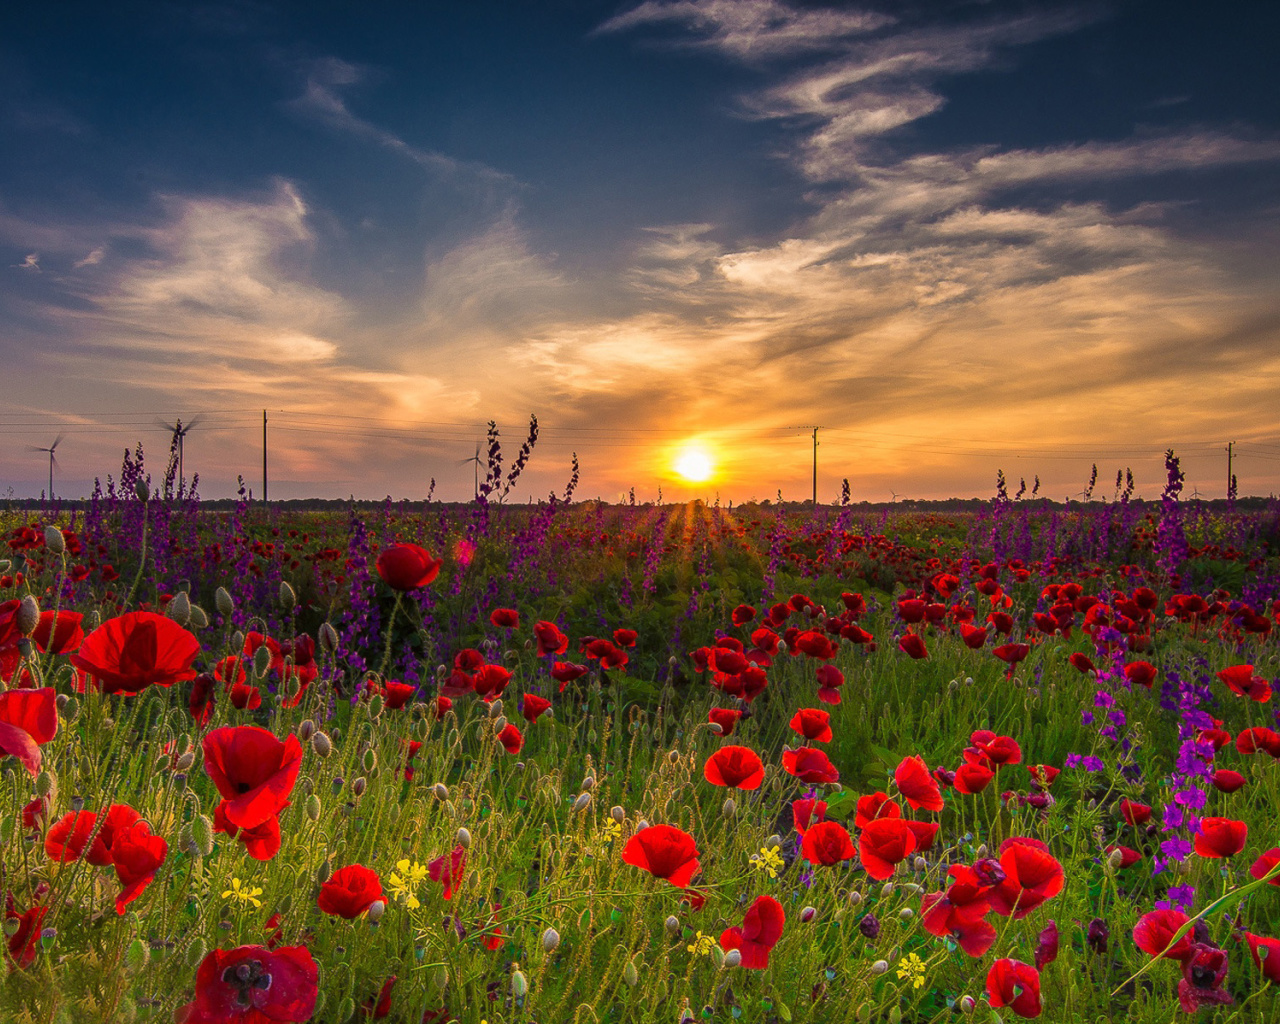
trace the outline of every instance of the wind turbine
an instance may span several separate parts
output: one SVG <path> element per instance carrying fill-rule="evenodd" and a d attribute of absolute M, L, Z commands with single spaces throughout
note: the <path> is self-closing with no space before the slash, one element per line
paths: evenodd
<path fill-rule="evenodd" d="M 481 447 L 480 442 L 477 442 L 475 454 L 473 457 L 461 460 L 457 463 L 460 466 L 470 463 L 474 463 L 474 475 L 475 479 L 474 483 L 475 493 L 475 497 L 478 498 L 478 475 L 480 466 L 482 462 L 480 457 Z"/>
<path fill-rule="evenodd" d="M 47 453 L 49 456 L 49 487 L 48 492 L 49 500 L 53 500 L 53 473 L 56 463 L 55 451 L 63 439 L 65 435 L 60 433 L 49 447 L 28 446 L 29 450 Z"/>
<path fill-rule="evenodd" d="M 899 494 L 891 489 L 891 503 L 896 503 L 897 498 Z"/>
<path fill-rule="evenodd" d="M 181 419 L 177 419 L 175 424 L 171 425 L 164 421 L 156 419 L 156 425 L 170 432 L 177 444 L 179 468 L 179 481 L 178 494 L 182 495 L 184 488 L 184 475 L 183 454 L 185 435 L 200 423 L 201 418 L 198 414 L 184 426 Z"/>

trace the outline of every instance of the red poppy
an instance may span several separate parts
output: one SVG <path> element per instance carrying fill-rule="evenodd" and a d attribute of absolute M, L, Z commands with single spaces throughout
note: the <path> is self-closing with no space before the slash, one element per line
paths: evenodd
<path fill-rule="evenodd" d="M 232 706 L 239 710 L 252 710 L 260 707 L 262 702 L 260 690 L 256 687 L 241 683 L 237 683 L 231 689 L 228 696 Z"/>
<path fill-rule="evenodd" d="M 86 637 L 77 653 L 70 655 L 71 663 L 95 679 L 102 690 L 108 693 L 136 694 L 150 685 L 164 686 L 194 678 L 196 672 L 191 666 L 200 650 L 199 640 L 173 620 L 151 612 L 137 611 L 108 620 Z"/>
<path fill-rule="evenodd" d="M 108 867 L 112 865 L 111 849 L 116 836 L 140 820 L 138 813 L 126 804 L 113 804 L 109 808 L 93 842 L 89 845 L 89 838 L 94 832 L 98 822 L 98 814 L 89 811 L 69 812 L 51 826 L 45 838 L 45 853 L 51 860 L 62 862 L 74 861 L 82 856 L 93 866 Z"/>
<path fill-rule="evenodd" d="M 393 989 L 398 980 L 397 976 L 393 975 L 384 981 L 377 996 L 364 1001 L 361 1006 L 362 1014 L 373 1019 L 382 1019 L 387 1017 L 390 1012 Z"/>
<path fill-rule="evenodd" d="M 877 792 L 859 798 L 856 803 L 855 827 L 860 829 L 864 827 L 871 821 L 880 818 L 900 818 L 902 813 L 901 807 L 883 792 Z"/>
<path fill-rule="evenodd" d="M 15 919 L 18 923 L 12 933 L 6 928 L 8 953 L 19 969 L 25 969 L 34 963 L 43 920 L 49 909 L 44 905 L 35 904 L 22 913 L 18 913 L 13 895 L 6 892 L 5 912 L 3 916 L 5 923 Z"/>
<path fill-rule="evenodd" d="M 800 710 L 794 715 L 789 724 L 792 729 L 807 740 L 827 743 L 834 737 L 830 725 L 830 714 L 820 709 L 805 708 Z"/>
<path fill-rule="evenodd" d="M 264 862 L 269 861 L 275 857 L 282 845 L 282 836 L 278 816 L 274 815 L 262 823 L 251 828 L 238 828 L 227 818 L 226 811 L 227 801 L 222 801 L 215 807 L 214 818 L 214 831 L 226 834 L 244 845 L 246 853 L 256 860 Z"/>
<path fill-rule="evenodd" d="M 1264 978 L 1276 985 L 1280 985 L 1280 940 L 1263 937 L 1247 932 L 1244 936 L 1256 967 L 1262 971 Z"/>
<path fill-rule="evenodd" d="M 985 627 L 980 627 L 966 622 L 960 624 L 960 631 L 962 641 L 968 649 L 980 649 L 985 645 L 987 637 L 987 631 Z"/>
<path fill-rule="evenodd" d="M 1003 765 L 1020 763 L 1021 751 L 1019 744 L 1010 737 L 997 735 L 989 730 L 978 730 L 971 734 L 971 746 L 964 749 L 963 757 L 966 762 L 981 764 L 995 768 Z"/>
<path fill-rule="evenodd" d="M 486 664 L 484 656 L 478 650 L 467 648 L 459 651 L 455 656 L 453 666 L 457 671 L 470 674 L 475 672 Z"/>
<path fill-rule="evenodd" d="M 839 781 L 839 772 L 823 752 L 814 748 L 802 747 L 794 750 L 784 751 L 782 759 L 785 770 L 802 781 L 810 783 L 834 783 Z"/>
<path fill-rule="evenodd" d="M 887 879 L 893 873 L 895 866 L 916 850 L 917 842 L 914 832 L 900 818 L 878 818 L 867 823 L 859 836 L 859 852 L 862 863 L 868 875 L 878 880 Z"/>
<path fill-rule="evenodd" d="M 805 831 L 801 849 L 802 856 L 811 863 L 824 866 L 832 866 L 855 857 L 856 851 L 847 830 L 835 821 L 822 821 L 814 824 Z"/>
<path fill-rule="evenodd" d="M 501 628 L 515 629 L 519 629 L 519 614 L 517 610 L 508 608 L 501 608 L 491 611 L 490 620 L 493 626 Z"/>
<path fill-rule="evenodd" d="M 916 852 L 923 852 L 931 849 L 938 833 L 940 828 L 939 823 L 920 821 L 909 819 L 902 819 L 913 834 L 916 841 Z"/>
<path fill-rule="evenodd" d="M 922 895 L 921 920 L 926 931 L 938 937 L 953 936 L 968 955 L 978 958 L 986 953 L 997 939 L 997 931 L 984 919 L 991 905 L 986 896 L 989 887 L 972 868 L 965 865 L 953 865 L 948 872 L 952 880 L 946 891 Z"/>
<path fill-rule="evenodd" d="M 1220 791 L 1226 793 L 1234 793 L 1248 783 L 1246 779 L 1241 773 L 1228 769 L 1220 769 L 1215 771 L 1211 779 L 1212 784 Z"/>
<path fill-rule="evenodd" d="M 436 559 L 425 549 L 415 544 L 402 543 L 392 545 L 381 552 L 376 561 L 377 573 L 392 590 L 406 592 L 426 586 L 435 580 L 443 563 L 441 559 Z"/>
<path fill-rule="evenodd" d="M 742 651 L 732 648 L 717 646 L 708 650 L 708 665 L 713 671 L 722 676 L 738 674 L 746 670 L 751 664 Z"/>
<path fill-rule="evenodd" d="M 1218 672 L 1217 676 L 1237 695 L 1244 696 L 1258 702 L 1265 702 L 1271 698 L 1271 686 L 1267 680 L 1254 675 L 1254 666 L 1250 663 L 1227 668 Z"/>
<path fill-rule="evenodd" d="M 1241 731 L 1236 738 L 1236 747 L 1241 753 L 1248 754 L 1264 751 L 1276 758 L 1280 758 L 1280 734 L 1268 727 L 1252 727 Z"/>
<path fill-rule="evenodd" d="M 785 914 L 780 903 L 773 896 L 759 896 L 746 913 L 742 927 L 731 927 L 722 933 L 720 943 L 723 950 L 739 949 L 741 956 L 741 967 L 748 969 L 767 969 L 770 951 L 780 938 L 785 924 Z"/>
<path fill-rule="evenodd" d="M 496 736 L 497 742 L 501 744 L 509 754 L 514 755 L 519 753 L 523 746 L 524 740 L 523 736 L 515 724 L 508 722 Z"/>
<path fill-rule="evenodd" d="M 449 855 L 436 858 L 428 864 L 428 875 L 434 881 L 440 882 L 443 887 L 443 899 L 450 900 L 465 876 L 466 848 L 457 844 Z"/>
<path fill-rule="evenodd" d="M 1202 857 L 1211 858 L 1227 858 L 1233 856 L 1244 848 L 1249 828 L 1245 822 L 1221 817 L 1205 817 L 1200 819 L 1200 831 L 1194 838 L 1195 852 Z"/>
<path fill-rule="evenodd" d="M 55 690 L 51 687 L 9 690 L 0 694 L 0 757 L 10 755 L 18 759 L 33 777 L 39 774 L 42 763 L 42 754 L 39 747 L 56 737 L 58 722 Z"/>
<path fill-rule="evenodd" d="M 1068 661 L 1073 667 L 1083 674 L 1091 671 L 1095 671 L 1095 667 L 1091 659 L 1085 654 L 1081 652 L 1076 652 L 1069 656 Z"/>
<path fill-rule="evenodd" d="M 899 639 L 898 648 L 915 660 L 928 658 L 928 651 L 923 639 L 919 635 L 912 633 L 906 633 Z"/>
<path fill-rule="evenodd" d="M 709 722 L 719 725 L 721 729 L 721 737 L 727 737 L 732 734 L 735 726 L 741 717 L 741 711 L 725 708 L 711 708 L 708 714 Z"/>
<path fill-rule="evenodd" d="M 188 703 L 188 709 L 197 726 L 202 727 L 206 726 L 211 719 L 216 701 L 216 681 L 213 675 L 208 673 L 199 673 L 194 679 L 191 693 Z"/>
<path fill-rule="evenodd" d="M 1223 988 L 1228 970 L 1227 952 L 1215 945 L 1193 942 L 1189 956 L 1183 961 L 1182 971 L 1183 976 L 1178 985 L 1179 1004 L 1184 1012 L 1194 1014 L 1204 1005 L 1230 1005 L 1234 1003 L 1234 997 Z"/>
<path fill-rule="evenodd" d="M 955 789 L 962 794 L 974 795 L 983 791 L 995 777 L 994 771 L 985 765 L 974 763 L 966 763 L 957 768 L 953 782 Z"/>
<path fill-rule="evenodd" d="M 383 892 L 377 872 L 360 864 L 354 864 L 339 869 L 321 886 L 317 902 L 320 910 L 328 914 L 350 920 L 365 912 L 375 902 L 383 899 Z"/>
<path fill-rule="evenodd" d="M 1154 665 L 1145 661 L 1127 663 L 1124 668 L 1124 673 L 1127 680 L 1134 685 L 1141 685 L 1150 690 L 1158 677 L 1158 671 Z"/>
<path fill-rule="evenodd" d="M 613 636 L 613 641 L 618 647 L 627 648 L 634 647 L 638 638 L 638 634 L 636 630 L 625 628 L 614 629 Z"/>
<path fill-rule="evenodd" d="M 85 636 L 82 627 L 83 614 L 64 610 L 53 611 L 41 611 L 39 620 L 31 635 L 32 639 L 41 653 L 65 654 L 75 651 L 83 641 Z"/>
<path fill-rule="evenodd" d="M 924 809 L 930 811 L 941 811 L 945 806 L 937 781 L 930 775 L 923 758 L 918 755 L 913 755 L 903 759 L 895 771 L 894 779 L 899 791 L 913 809 Z"/>
<path fill-rule="evenodd" d="M 794 826 L 798 834 L 803 836 L 809 827 L 824 820 L 828 804 L 826 802 L 812 798 L 803 798 L 793 801 L 792 805 Z"/>
<path fill-rule="evenodd" d="M 573 663 L 555 661 L 551 673 L 552 678 L 560 683 L 559 692 L 563 692 L 569 682 L 576 680 L 586 674 L 588 670 L 586 666 Z"/>
<path fill-rule="evenodd" d="M 767 627 L 761 627 L 751 632 L 751 641 L 756 648 L 771 656 L 777 655 L 781 638 L 772 630 Z"/>
<path fill-rule="evenodd" d="M 117 914 L 124 915 L 127 905 L 137 898 L 154 879 L 157 871 L 164 863 L 168 850 L 167 842 L 161 837 L 152 834 L 149 825 L 144 821 L 139 820 L 123 829 L 113 838 L 109 849 L 118 879 L 123 887 L 115 902 Z"/>
<path fill-rule="evenodd" d="M 226 819 L 238 828 L 252 829 L 278 814 L 285 807 L 301 768 L 302 750 L 297 737 L 291 734 L 282 742 L 267 730 L 252 726 L 215 728 L 202 742 L 205 768 L 224 800 Z"/>
<path fill-rule="evenodd" d="M 504 667 L 499 665 L 487 664 L 480 667 L 474 674 L 472 680 L 474 691 L 485 703 L 490 703 L 495 699 L 501 696 L 512 677 L 511 672 Z"/>
<path fill-rule="evenodd" d="M 1039 789 L 1048 789 L 1060 773 L 1061 769 L 1048 765 L 1026 765 L 1031 778 L 1032 785 Z"/>
<path fill-rule="evenodd" d="M 1023 643 L 1007 643 L 994 648 L 992 652 L 995 656 L 1009 665 L 1008 676 L 1012 676 L 1017 664 L 1024 660 L 1029 655 L 1030 645 Z"/>
<path fill-rule="evenodd" d="M 820 688 L 817 696 L 822 702 L 837 705 L 841 703 L 839 688 L 845 684 L 845 678 L 842 672 L 832 664 L 822 664 L 817 669 L 815 675 Z"/>
<path fill-rule="evenodd" d="M 266 1022 L 305 1022 L 314 1015 L 318 986 L 318 965 L 305 946 L 282 947 L 274 950 L 252 944 L 226 951 L 214 949 L 205 956 L 197 971 L 194 1000 L 178 1009 L 175 1015 L 176 1024 L 262 1024 Z"/>
<path fill-rule="evenodd" d="M 762 760 L 751 748 L 743 746 L 727 745 L 717 750 L 704 764 L 704 776 L 712 785 L 731 787 L 749 791 L 757 789 L 762 783 L 764 775 Z"/>
<path fill-rule="evenodd" d="M 1121 814 L 1125 821 L 1132 826 L 1139 827 L 1145 824 L 1150 820 L 1152 812 L 1150 806 L 1132 801 L 1126 798 L 1121 800 L 1120 807 Z"/>
<path fill-rule="evenodd" d="M 1263 879 L 1280 864 L 1280 846 L 1268 850 L 1259 857 L 1250 868 L 1250 873 L 1254 879 Z M 1280 876 L 1276 876 L 1270 880 L 1269 884 L 1280 886 Z"/>
<path fill-rule="evenodd" d="M 685 888 L 699 869 L 698 852 L 693 838 L 681 830 L 671 825 L 661 824 L 647 827 L 636 833 L 626 844 L 622 856 L 624 862 L 649 872 L 657 878 L 665 879 L 678 888 Z"/>
<path fill-rule="evenodd" d="M 1176 960 L 1183 960 L 1190 955 L 1192 940 L 1190 929 L 1175 943 L 1172 938 L 1190 920 L 1183 912 L 1173 909 L 1158 909 L 1143 915 L 1139 920 L 1132 933 L 1135 944 L 1143 951 L 1154 957 L 1164 956 Z"/>
<path fill-rule="evenodd" d="M 539 717 L 551 707 L 550 701 L 536 694 L 525 694 L 521 701 L 521 715 L 531 724 L 536 723 Z"/>
<path fill-rule="evenodd" d="M 1021 1018 L 1037 1018 L 1042 1012 L 1039 972 L 1032 966 L 1013 959 L 998 959 L 990 968 L 986 981 L 986 990 L 991 1006 L 996 1008 L 1007 1007 Z"/>
<path fill-rule="evenodd" d="M 1014 620 L 1009 614 L 999 611 L 989 614 L 988 619 L 996 631 L 1006 636 L 1011 633 L 1014 625 Z M 996 593 L 991 595 L 994 601 L 999 599 L 999 591 L 997 587 Z"/>
<path fill-rule="evenodd" d="M 736 607 L 732 613 L 732 622 L 735 627 L 739 627 L 754 620 L 757 613 L 755 608 L 751 606 L 743 604 Z"/>
<path fill-rule="evenodd" d="M 1024 918 L 1033 910 L 1060 892 L 1064 884 L 1064 868 L 1049 852 L 1046 844 L 1029 837 L 1013 837 L 1004 841 L 999 849 L 999 861 L 1006 877 L 990 891 L 990 897 L 993 910 L 1002 916 L 1011 916 L 1015 919 Z"/>
<path fill-rule="evenodd" d="M 533 626 L 535 640 L 537 644 L 539 656 L 543 656 L 566 653 L 569 641 L 567 636 L 561 632 L 555 624 L 548 621 L 539 621 Z"/>

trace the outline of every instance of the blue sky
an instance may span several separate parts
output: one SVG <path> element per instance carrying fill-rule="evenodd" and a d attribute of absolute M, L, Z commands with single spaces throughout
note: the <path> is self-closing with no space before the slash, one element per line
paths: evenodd
<path fill-rule="evenodd" d="M 62 431 L 58 492 L 82 493 L 142 439 L 156 469 L 167 440 L 154 421 L 202 416 L 187 442 L 187 462 L 213 496 L 260 476 L 261 408 L 272 410 L 272 496 L 424 496 L 430 477 L 443 497 L 470 496 L 472 451 L 487 419 L 499 421 L 510 459 L 533 412 L 543 429 L 520 499 L 563 488 L 576 449 L 587 495 L 774 497 L 808 496 L 812 425 L 820 425 L 820 499 L 833 501 L 847 476 L 855 497 L 990 495 L 997 466 L 1057 497 L 1080 490 L 1094 461 L 1104 479 L 1131 465 L 1144 493 L 1159 493 L 1164 447 L 1179 449 L 1192 487 L 1220 494 L 1231 439 L 1242 493 L 1272 493 L 1280 463 L 1280 89 L 1269 64 L 1280 21 L 1273 4 L 964 2 L 827 4 L 758 0 L 650 0 L 639 3 L 305 4 L 53 4 L 0 14 L 0 344 L 12 373 L 0 417 L 0 490 L 37 494 L 48 478 L 40 447 Z M 671 463 L 689 444 L 706 448 L 719 468 L 710 484 L 680 482 Z"/>

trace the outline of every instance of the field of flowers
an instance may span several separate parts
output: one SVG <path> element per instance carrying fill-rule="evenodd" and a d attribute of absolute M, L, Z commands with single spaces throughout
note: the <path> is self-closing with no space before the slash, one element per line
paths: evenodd
<path fill-rule="evenodd" d="M 337 515 L 238 507 L 214 514 L 183 488 L 153 487 L 139 455 L 84 508 L 0 512 L 0 890 L 5 897 L 0 1019 L 6 1022 L 477 1022 L 902 1021 L 1280 1020 L 1280 714 L 1274 706 L 1280 614 L 1280 504 L 1252 512 L 1184 504 L 1175 458 L 1161 504 L 1123 500 L 1069 511 L 1000 498 L 978 513 L 947 515 L 808 506 L 604 505 L 554 497 L 536 505 L 407 503 Z"/>

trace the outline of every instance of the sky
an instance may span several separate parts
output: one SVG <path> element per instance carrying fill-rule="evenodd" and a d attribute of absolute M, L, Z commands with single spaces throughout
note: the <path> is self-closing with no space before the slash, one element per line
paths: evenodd
<path fill-rule="evenodd" d="M 1280 5 L 1124 0 L 1110 2 L 691 0 L 345 3 L 160 2 L 6 5 L 0 19 L 0 496 L 33 497 L 48 488 L 48 447 L 59 437 L 54 493 L 75 497 L 119 471 L 123 451 L 141 442 L 158 479 L 170 444 L 163 423 L 190 422 L 183 462 L 206 498 L 234 494 L 238 475 L 260 494 L 263 410 L 268 411 L 269 497 L 382 497 L 468 499 L 486 421 L 497 422 L 507 468 L 536 414 L 541 436 L 509 502 L 563 494 L 577 452 L 581 499 L 808 499 L 817 431 L 818 501 L 893 499 L 993 496 L 997 472 L 1055 499 L 1079 496 L 1097 464 L 1097 496 L 1111 496 L 1116 471 L 1131 467 L 1139 495 L 1159 496 L 1167 447 L 1180 456 L 1188 495 L 1224 495 L 1229 441 L 1240 494 L 1280 493 L 1280 82 L 1273 70 Z M 713 466 L 706 481 L 685 480 L 675 468 L 693 452 Z"/>

